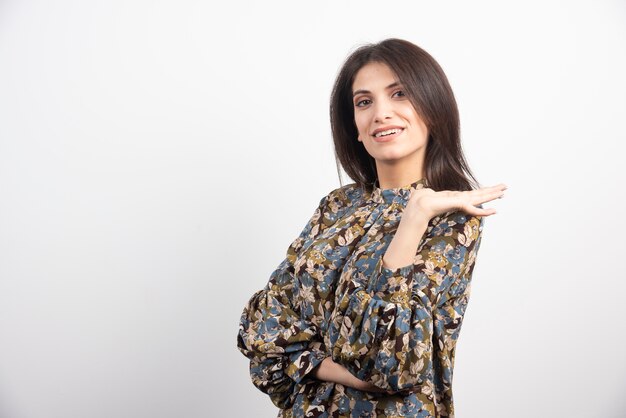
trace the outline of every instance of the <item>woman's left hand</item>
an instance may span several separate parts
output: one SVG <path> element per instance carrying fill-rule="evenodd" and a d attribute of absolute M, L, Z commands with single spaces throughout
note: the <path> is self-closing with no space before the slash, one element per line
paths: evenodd
<path fill-rule="evenodd" d="M 427 221 L 436 216 L 449 211 L 461 210 L 470 215 L 483 216 L 488 216 L 496 213 L 495 208 L 480 208 L 474 205 L 485 203 L 503 197 L 504 191 L 508 187 L 502 183 L 494 186 L 485 187 L 469 191 L 455 191 L 445 190 L 437 192 L 430 188 L 424 188 L 413 191 L 407 204 L 405 211 L 418 214 L 425 216 Z"/>

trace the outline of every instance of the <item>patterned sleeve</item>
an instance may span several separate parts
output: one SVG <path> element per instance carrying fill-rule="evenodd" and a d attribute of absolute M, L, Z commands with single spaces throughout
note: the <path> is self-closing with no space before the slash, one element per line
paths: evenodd
<path fill-rule="evenodd" d="M 240 319 L 237 341 L 237 347 L 250 361 L 250 373 L 253 384 L 263 392 L 269 395 L 273 403 L 280 408 L 287 408 L 292 404 L 295 385 L 302 382 L 308 375 L 327 355 L 317 327 L 302 317 L 293 302 L 296 283 L 294 275 L 294 262 L 305 241 L 316 235 L 324 226 L 323 215 L 328 196 L 320 199 L 320 204 L 301 233 L 288 247 L 286 257 L 271 274 L 268 282 L 264 288 L 254 293 L 245 306 Z"/>
<path fill-rule="evenodd" d="M 387 390 L 401 391 L 434 379 L 434 373 L 443 373 L 444 383 L 451 381 L 454 347 L 457 339 L 469 292 L 469 284 L 481 238 L 483 221 L 481 216 L 469 216 L 461 211 L 445 213 L 420 242 L 413 263 L 393 270 L 382 266 L 382 256 L 375 267 L 374 273 L 365 284 L 365 288 L 356 280 L 350 280 L 338 299 L 329 330 L 329 335 L 334 334 L 332 350 L 333 360 L 344 365 L 355 376 Z"/>
<path fill-rule="evenodd" d="M 471 251 L 467 256 L 465 273 L 458 276 L 438 302 L 433 308 L 433 347 L 436 354 L 433 360 L 436 362 L 439 378 L 435 380 L 436 392 L 441 398 L 437 399 L 438 404 L 445 405 L 449 416 L 454 416 L 452 388 L 452 382 L 456 345 L 463 319 L 469 300 L 471 289 L 471 279 L 475 263 L 475 259 L 480 243 L 482 227 L 482 219 L 478 231 L 478 235 Z"/>

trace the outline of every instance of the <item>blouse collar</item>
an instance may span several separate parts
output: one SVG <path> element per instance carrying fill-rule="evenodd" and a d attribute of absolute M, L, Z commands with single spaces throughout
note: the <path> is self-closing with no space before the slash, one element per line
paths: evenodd
<path fill-rule="evenodd" d="M 410 184 L 401 187 L 385 189 L 380 189 L 378 180 L 377 179 L 373 185 L 373 189 L 370 198 L 377 203 L 385 203 L 389 204 L 395 202 L 401 203 L 404 207 L 409 199 L 413 191 L 421 188 L 428 187 L 426 179 L 422 178 Z"/>

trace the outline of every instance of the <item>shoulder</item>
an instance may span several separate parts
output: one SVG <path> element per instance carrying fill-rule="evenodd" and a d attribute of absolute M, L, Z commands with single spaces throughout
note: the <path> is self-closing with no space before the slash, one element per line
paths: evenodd
<path fill-rule="evenodd" d="M 321 199 L 326 203 L 327 206 L 332 206 L 336 212 L 336 210 L 342 207 L 349 207 L 354 205 L 359 202 L 364 198 L 366 191 L 360 187 L 355 183 L 350 183 L 332 190 L 325 196 Z"/>
<path fill-rule="evenodd" d="M 360 205 L 364 198 L 365 190 L 361 189 L 356 183 L 350 183 L 332 190 L 321 198 L 318 210 L 320 211 L 322 217 L 327 219 L 329 221 L 335 220 L 344 215 L 348 211 Z"/>
<path fill-rule="evenodd" d="M 350 183 L 335 189 L 331 190 L 327 195 L 328 200 L 332 200 L 336 201 L 343 200 L 348 200 L 352 201 L 361 198 L 364 192 L 356 183 Z"/>

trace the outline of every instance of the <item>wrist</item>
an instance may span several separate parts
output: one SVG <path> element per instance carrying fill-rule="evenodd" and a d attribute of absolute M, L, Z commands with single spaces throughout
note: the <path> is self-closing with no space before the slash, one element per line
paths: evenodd
<path fill-rule="evenodd" d="M 418 245 L 422 239 L 428 227 L 429 219 L 419 214 L 404 213 L 392 240 L 381 260 L 383 269 L 395 270 L 412 264 Z"/>
<path fill-rule="evenodd" d="M 334 362 L 331 358 L 328 368 L 330 368 L 333 377 L 332 381 L 350 387 L 361 390 L 363 387 L 363 382 L 350 372 L 346 367 L 339 363 Z"/>
<path fill-rule="evenodd" d="M 432 218 L 430 215 L 421 210 L 404 210 L 402 216 L 400 223 L 404 222 L 410 224 L 412 228 L 418 228 L 424 226 L 424 230 Z"/>
<path fill-rule="evenodd" d="M 321 380 L 327 381 L 329 377 L 332 373 L 332 367 L 334 362 L 332 361 L 331 357 L 326 357 L 313 369 L 311 373 L 314 378 Z"/>
<path fill-rule="evenodd" d="M 359 379 L 350 372 L 347 368 L 342 366 L 341 368 L 342 370 L 342 375 L 343 385 L 351 387 L 360 390 L 364 389 L 364 382 Z"/>

